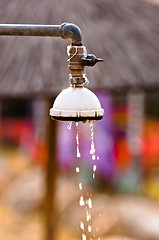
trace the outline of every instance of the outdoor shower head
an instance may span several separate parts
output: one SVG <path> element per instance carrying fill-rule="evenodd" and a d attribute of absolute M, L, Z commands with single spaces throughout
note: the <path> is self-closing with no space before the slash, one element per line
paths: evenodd
<path fill-rule="evenodd" d="M 75 87 L 71 86 L 61 92 L 57 97 L 53 105 L 53 108 L 50 109 L 50 114 L 53 119 L 65 121 L 78 121 L 76 122 L 83 121 L 83 122 L 90 121 L 96 121 L 102 119 L 103 115 L 104 115 L 104 111 L 101 107 L 101 105 L 97 97 L 93 92 L 88 89 L 84 87 Z"/>
<path fill-rule="evenodd" d="M 97 97 L 93 92 L 83 86 L 88 81 L 84 73 L 84 66 L 94 66 L 96 62 L 103 60 L 97 58 L 92 54 L 87 55 L 86 48 L 83 46 L 74 46 L 70 45 L 72 46 L 68 46 L 67 52 L 69 57 L 69 68 L 71 73 L 69 74 L 70 87 L 62 91 L 56 98 L 52 108 L 50 110 L 50 114 L 52 118 L 56 120 L 69 121 L 77 121 L 75 122 L 84 121 L 82 122 L 91 121 L 96 121 L 102 119 L 103 115 L 104 115 L 104 111 L 101 107 L 101 105 Z"/>
<path fill-rule="evenodd" d="M 82 122 L 91 121 L 96 121 L 102 119 L 104 112 L 98 99 L 95 94 L 91 91 L 84 87 L 84 84 L 88 81 L 84 73 L 85 66 L 94 66 L 98 62 L 104 61 L 102 59 L 98 59 L 92 54 L 87 54 L 86 48 L 82 44 L 79 40 L 79 38 L 81 42 L 81 37 L 79 29 L 78 30 L 76 26 L 72 28 L 72 24 L 64 24 L 62 29 L 66 31 L 65 38 L 70 37 L 70 31 L 72 31 L 76 37 L 76 44 L 72 43 L 73 44 L 67 47 L 67 53 L 69 57 L 68 62 L 69 60 L 69 65 L 70 73 L 69 77 L 70 87 L 62 91 L 56 98 L 52 108 L 50 110 L 50 114 L 52 118 L 56 120 L 69 121 L 77 121 L 75 122 L 84 121 Z"/>

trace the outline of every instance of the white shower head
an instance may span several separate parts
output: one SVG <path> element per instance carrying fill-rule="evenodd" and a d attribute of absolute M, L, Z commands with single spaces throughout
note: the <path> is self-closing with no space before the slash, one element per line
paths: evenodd
<path fill-rule="evenodd" d="M 102 118 L 104 114 L 104 109 L 101 108 L 101 105 L 97 97 L 93 92 L 88 89 L 84 87 L 73 87 L 71 86 L 61 92 L 56 98 L 52 108 L 50 110 L 50 114 L 53 119 L 65 121 L 90 121 L 97 120 L 95 121 L 102 119 Z"/>

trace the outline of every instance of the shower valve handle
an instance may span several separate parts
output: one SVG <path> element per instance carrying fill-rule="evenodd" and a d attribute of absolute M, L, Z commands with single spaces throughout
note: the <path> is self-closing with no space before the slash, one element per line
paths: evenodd
<path fill-rule="evenodd" d="M 103 59 L 99 58 L 95 58 L 97 57 L 93 54 L 87 54 L 89 55 L 85 58 L 81 58 L 82 64 L 85 66 L 93 66 L 98 62 L 103 62 Z"/>

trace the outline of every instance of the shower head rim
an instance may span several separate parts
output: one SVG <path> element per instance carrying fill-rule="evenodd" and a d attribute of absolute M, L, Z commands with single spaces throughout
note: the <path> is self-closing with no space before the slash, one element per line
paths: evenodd
<path fill-rule="evenodd" d="M 96 117 L 100 117 L 104 115 L 104 109 L 101 108 L 97 110 L 83 110 L 79 111 L 75 110 L 60 110 L 53 108 L 51 108 L 50 111 L 50 116 L 53 117 L 60 117 L 77 118 L 82 117 L 87 118 L 92 117 L 90 118 Z"/>

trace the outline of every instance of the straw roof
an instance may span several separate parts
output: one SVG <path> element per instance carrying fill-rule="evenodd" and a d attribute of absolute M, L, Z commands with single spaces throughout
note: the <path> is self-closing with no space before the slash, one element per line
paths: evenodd
<path fill-rule="evenodd" d="M 90 82 L 89 87 L 92 89 L 120 89 L 124 87 L 140 86 L 148 89 L 159 86 L 159 66 L 159 6 L 140 0 L 80 0 L 47 0 L 43 1 L 33 0 L 11 0 L 0 1 L 0 23 L 60 24 L 63 22 L 71 22 L 79 26 L 82 32 L 83 42 L 86 46 L 89 53 L 93 53 L 98 57 L 104 58 L 104 62 L 98 64 L 93 68 L 87 68 L 87 75 Z M 63 88 L 68 86 L 68 76 L 66 47 L 70 41 L 57 38 L 31 37 L 12 37 L 0 36 L 0 96 L 16 96 L 20 97 L 51 96 L 57 94 Z"/>

